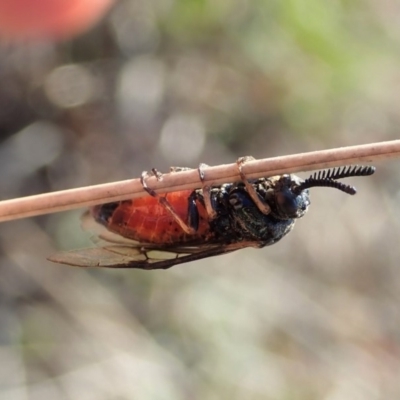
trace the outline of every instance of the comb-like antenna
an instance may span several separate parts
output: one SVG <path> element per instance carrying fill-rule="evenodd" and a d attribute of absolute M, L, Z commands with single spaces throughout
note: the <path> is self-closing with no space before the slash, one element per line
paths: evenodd
<path fill-rule="evenodd" d="M 334 169 L 325 170 L 314 173 L 312 176 L 315 179 L 330 179 L 335 180 L 349 177 L 358 176 L 365 176 L 372 175 L 375 171 L 375 167 L 371 166 L 360 166 L 357 165 L 353 166 L 347 166 L 341 167 Z"/>
<path fill-rule="evenodd" d="M 367 176 L 372 175 L 375 171 L 375 167 L 371 166 L 357 166 L 357 165 L 353 167 L 349 166 L 341 167 L 343 168 L 331 169 L 317 172 L 312 175 L 297 187 L 293 189 L 294 192 L 299 194 L 304 190 L 308 188 L 315 187 L 330 187 L 335 188 L 344 192 L 348 194 L 352 195 L 356 194 L 356 189 L 352 186 L 344 184 L 335 180 L 348 177 L 357 176 Z"/>

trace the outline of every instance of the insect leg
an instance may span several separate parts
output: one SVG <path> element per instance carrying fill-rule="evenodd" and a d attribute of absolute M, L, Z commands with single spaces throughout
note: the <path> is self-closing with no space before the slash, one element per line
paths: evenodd
<path fill-rule="evenodd" d="M 205 206 L 209 220 L 210 221 L 214 220 L 217 216 L 217 213 L 214 206 L 213 205 L 211 199 L 211 187 L 208 185 L 204 184 L 205 176 L 205 171 L 204 171 L 207 166 L 206 164 L 202 163 L 200 163 L 198 169 L 200 179 L 203 185 L 202 186 L 203 197 Z"/>
<path fill-rule="evenodd" d="M 190 195 L 188 198 L 188 216 L 187 225 L 192 228 L 196 231 L 198 230 L 199 224 L 199 213 L 197 207 L 197 203 L 196 203 L 199 198 L 199 194 L 198 191 L 194 190 Z M 187 167 L 182 167 L 174 166 L 170 167 L 170 173 L 192 170 L 192 168 Z"/>
<path fill-rule="evenodd" d="M 165 196 L 160 196 L 152 189 L 147 186 L 146 180 L 150 175 L 148 171 L 144 171 L 141 176 L 141 183 L 145 191 L 150 195 L 158 200 L 161 205 L 165 208 L 179 225 L 186 234 L 191 235 L 196 234 L 196 229 L 188 225 L 176 212 Z M 163 175 L 154 168 L 152 170 L 152 175 L 156 176 L 157 180 L 161 180 Z"/>
<path fill-rule="evenodd" d="M 258 208 L 263 214 L 267 215 L 272 211 L 269 205 L 261 199 L 253 185 L 249 182 L 246 176 L 242 170 L 242 168 L 245 163 L 255 159 L 251 156 L 246 156 L 244 157 L 240 157 L 237 161 L 238 168 L 240 177 L 245 186 L 248 193 L 251 198 L 257 206 Z"/>

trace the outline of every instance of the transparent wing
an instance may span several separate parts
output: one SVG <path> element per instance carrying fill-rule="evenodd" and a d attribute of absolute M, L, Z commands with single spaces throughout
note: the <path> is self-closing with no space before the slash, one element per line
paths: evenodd
<path fill-rule="evenodd" d="M 167 248 L 169 249 L 145 247 L 135 247 L 120 245 L 113 245 L 95 248 L 88 248 L 70 251 L 56 253 L 48 258 L 50 261 L 67 265 L 81 267 L 131 268 L 148 269 L 166 269 L 176 265 L 209 257 L 231 252 L 240 248 L 247 247 L 242 244 L 235 244 L 235 246 L 208 245 L 195 247 Z"/>
<path fill-rule="evenodd" d="M 95 221 L 89 210 L 82 215 L 81 220 L 81 226 L 83 230 L 87 231 L 92 233 L 90 240 L 98 246 L 102 246 L 111 243 L 120 244 L 130 246 L 139 246 L 139 242 L 125 238 L 122 236 L 109 231 L 106 227 Z"/>
<path fill-rule="evenodd" d="M 119 235 L 114 234 L 101 225 L 95 222 L 88 211 L 82 217 L 82 226 L 85 230 L 89 230 L 97 234 L 91 238 L 99 247 L 81 249 L 56 253 L 48 258 L 49 261 L 79 267 L 131 268 L 148 269 L 166 269 L 176 265 L 205 258 L 228 253 L 246 247 L 260 247 L 259 243 L 255 242 L 242 242 L 230 244 L 215 243 L 211 242 L 188 245 L 167 246 L 157 245 L 149 243 L 141 243 L 127 239 Z"/>

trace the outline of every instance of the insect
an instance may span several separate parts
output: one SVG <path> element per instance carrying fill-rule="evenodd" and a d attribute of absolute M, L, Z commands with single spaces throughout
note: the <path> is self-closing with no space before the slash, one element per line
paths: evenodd
<path fill-rule="evenodd" d="M 345 167 L 316 172 L 307 179 L 303 180 L 295 175 L 284 175 L 248 180 L 242 170 L 243 165 L 251 157 L 242 157 L 237 162 L 241 181 L 210 187 L 204 184 L 205 165 L 201 163 L 198 169 L 203 188 L 192 191 L 188 190 L 169 193 L 164 196 L 158 195 L 146 185 L 147 172 L 142 174 L 142 185 L 151 196 L 135 199 L 98 205 L 90 209 L 83 217 L 83 227 L 93 224 L 105 231 L 98 236 L 104 242 L 102 247 L 98 247 L 58 253 L 50 257 L 50 261 L 81 267 L 97 267 L 159 269 L 166 269 L 176 265 L 213 256 L 229 253 L 247 247 L 261 248 L 276 243 L 293 229 L 296 219 L 303 217 L 310 206 L 309 189 L 315 187 L 331 187 L 352 195 L 356 193 L 355 188 L 341 183 L 338 179 L 356 176 L 368 176 L 376 172 L 373 166 L 361 166 Z M 154 174 L 160 179 L 162 175 L 153 169 Z"/>

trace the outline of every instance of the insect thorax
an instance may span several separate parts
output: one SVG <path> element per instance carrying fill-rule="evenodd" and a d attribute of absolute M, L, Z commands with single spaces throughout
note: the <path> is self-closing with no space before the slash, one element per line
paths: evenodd
<path fill-rule="evenodd" d="M 268 214 L 264 214 L 246 191 L 245 186 L 241 183 L 223 185 L 212 190 L 211 195 L 212 202 L 217 212 L 217 218 L 211 222 L 211 229 L 220 240 L 228 243 L 244 241 L 255 242 L 261 247 L 275 243 L 292 230 L 296 218 L 303 216 L 310 204 L 307 191 L 298 195 L 291 191 L 292 186 L 297 184 L 297 177 L 286 176 L 267 179 L 259 179 L 251 182 L 261 200 L 269 206 L 272 211 Z"/>

